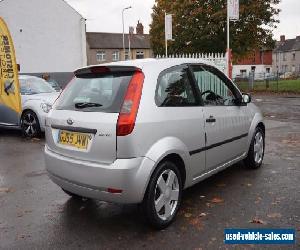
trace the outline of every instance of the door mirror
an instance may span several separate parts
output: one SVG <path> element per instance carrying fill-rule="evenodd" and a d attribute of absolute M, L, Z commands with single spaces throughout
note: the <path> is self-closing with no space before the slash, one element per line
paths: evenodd
<path fill-rule="evenodd" d="M 252 99 L 250 94 L 244 93 L 242 95 L 242 99 L 243 103 L 247 104 L 250 103 L 251 103 Z"/>

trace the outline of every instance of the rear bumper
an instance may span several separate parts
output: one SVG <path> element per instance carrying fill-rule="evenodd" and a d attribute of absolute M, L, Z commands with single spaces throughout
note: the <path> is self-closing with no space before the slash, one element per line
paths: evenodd
<path fill-rule="evenodd" d="M 118 159 L 113 163 L 109 165 L 87 162 L 63 156 L 51 151 L 45 145 L 45 159 L 47 172 L 52 181 L 62 188 L 68 191 L 84 197 L 117 203 L 140 203 L 143 199 L 150 175 L 155 163 L 151 160 L 145 157 L 129 159 Z M 115 194 L 107 192 L 107 188 L 110 188 L 122 190 L 122 193 Z"/>

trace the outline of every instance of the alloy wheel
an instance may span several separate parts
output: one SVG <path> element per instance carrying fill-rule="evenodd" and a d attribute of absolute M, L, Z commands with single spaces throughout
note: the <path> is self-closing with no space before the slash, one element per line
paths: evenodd
<path fill-rule="evenodd" d="M 263 158 L 264 148 L 264 142 L 263 135 L 258 131 L 255 136 L 254 141 L 254 157 L 255 163 L 260 164 Z"/>
<path fill-rule="evenodd" d="M 163 220 L 167 220 L 173 216 L 176 210 L 178 204 L 179 194 L 179 184 L 177 176 L 173 170 L 167 169 L 160 175 L 157 181 L 155 191 L 155 209 L 158 217 Z"/>
<path fill-rule="evenodd" d="M 35 116 L 30 112 L 28 112 L 23 116 L 22 123 L 23 130 L 26 136 L 32 136 L 36 134 L 37 132 L 37 121 Z"/>

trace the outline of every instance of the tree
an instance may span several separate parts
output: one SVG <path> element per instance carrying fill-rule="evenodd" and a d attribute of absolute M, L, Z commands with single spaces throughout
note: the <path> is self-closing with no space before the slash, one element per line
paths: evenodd
<path fill-rule="evenodd" d="M 170 53 L 198 53 L 203 52 L 207 53 L 214 52 L 225 52 L 227 40 L 226 38 L 227 18 L 227 0 L 156 0 L 153 10 L 152 17 L 152 22 L 150 26 L 150 34 L 151 44 L 155 54 L 164 54 L 165 49 L 164 34 L 164 16 L 166 11 L 169 14 L 173 14 L 173 37 L 174 41 L 168 41 L 169 46 L 168 49 Z M 230 45 L 235 56 L 240 57 L 244 56 L 252 50 L 259 48 L 272 47 L 275 45 L 272 32 L 279 22 L 278 15 L 280 11 L 276 6 L 282 0 L 240 0 L 240 20 L 230 23 Z"/>

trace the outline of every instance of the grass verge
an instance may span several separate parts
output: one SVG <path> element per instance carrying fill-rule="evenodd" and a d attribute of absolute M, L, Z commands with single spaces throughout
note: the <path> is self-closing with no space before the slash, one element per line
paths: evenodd
<path fill-rule="evenodd" d="M 241 90 L 242 91 L 247 92 L 251 91 L 256 92 L 269 92 L 267 91 L 274 92 L 287 92 L 300 94 L 300 79 L 296 79 L 298 80 L 284 80 L 274 81 L 270 81 L 268 87 L 266 81 L 255 81 L 254 83 L 254 87 L 255 88 L 251 89 L 248 82 L 240 82 L 236 83 L 237 85 Z"/>

